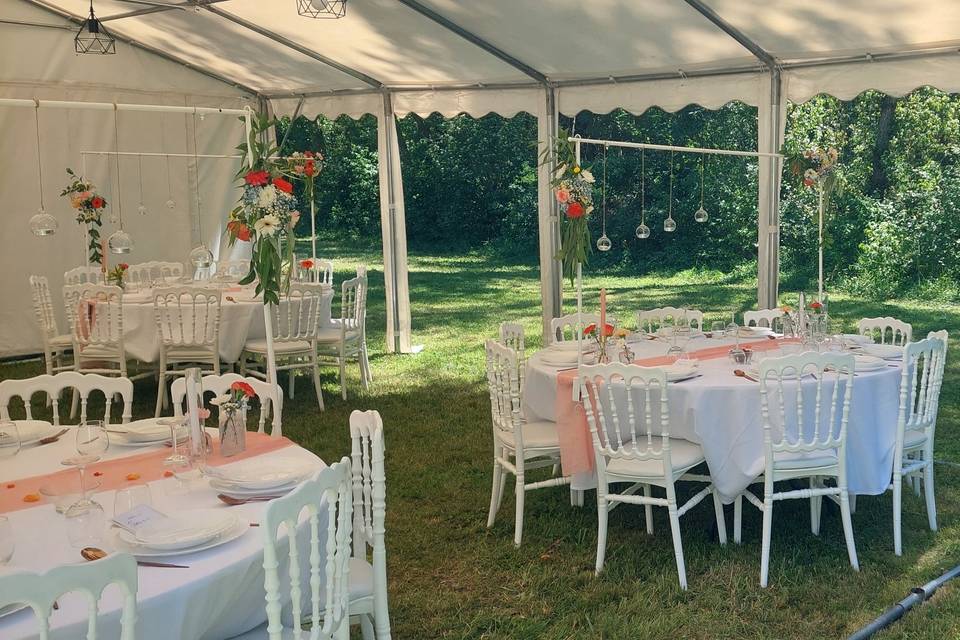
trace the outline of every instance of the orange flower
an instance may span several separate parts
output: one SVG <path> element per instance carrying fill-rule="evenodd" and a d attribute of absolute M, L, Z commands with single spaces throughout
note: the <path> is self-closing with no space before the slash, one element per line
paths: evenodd
<path fill-rule="evenodd" d="M 245 382 L 241 381 L 237 381 L 232 383 L 230 389 L 234 391 L 238 391 L 244 394 L 248 398 L 252 397 L 256 395 L 256 393 L 252 386 Z"/>
<path fill-rule="evenodd" d="M 314 265 L 314 264 L 313 260 L 309 259 L 305 259 L 300 261 L 300 267 L 303 269 L 313 269 Z"/>
<path fill-rule="evenodd" d="M 175 474 L 171 471 L 169 470 L 165 470 L 163 474 L 164 477 L 171 477 Z"/>
<path fill-rule="evenodd" d="M 15 488 L 15 483 L 10 483 L 5 486 L 9 489 Z"/>
<path fill-rule="evenodd" d="M 126 480 L 131 481 L 135 481 L 140 479 L 141 475 L 138 473 L 130 473 L 125 476 Z"/>
<path fill-rule="evenodd" d="M 99 471 L 97 471 L 92 474 L 96 477 L 99 477 L 103 475 L 103 472 Z"/>
<path fill-rule="evenodd" d="M 823 304 L 819 301 L 815 301 L 810 304 L 810 308 L 818 311 L 822 309 L 823 308 Z"/>
<path fill-rule="evenodd" d="M 293 191 L 293 185 L 288 181 L 280 177 L 278 177 L 273 179 L 273 185 L 278 189 L 290 195 Z"/>
<path fill-rule="evenodd" d="M 35 493 L 26 494 L 23 498 L 23 501 L 27 503 L 34 503 L 40 501 L 41 496 Z"/>

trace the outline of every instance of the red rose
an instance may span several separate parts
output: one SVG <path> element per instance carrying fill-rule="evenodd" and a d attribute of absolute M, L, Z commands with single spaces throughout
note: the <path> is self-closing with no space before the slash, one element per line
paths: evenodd
<path fill-rule="evenodd" d="M 279 190 L 289 194 L 293 193 L 293 185 L 288 181 L 280 177 L 278 177 L 273 179 L 273 185 Z"/>
<path fill-rule="evenodd" d="M 584 328 L 583 332 L 585 335 L 594 333 L 596 329 L 596 325 L 592 323 L 591 323 Z"/>
<path fill-rule="evenodd" d="M 267 171 L 260 170 L 262 171 L 252 171 L 247 173 L 245 177 L 245 181 L 248 185 L 255 186 L 263 186 L 269 183 L 269 175 Z"/>
<path fill-rule="evenodd" d="M 819 301 L 815 301 L 810 304 L 811 308 L 815 310 L 819 310 L 823 307 L 822 303 L 818 302 Z"/>
<path fill-rule="evenodd" d="M 119 263 L 119 265 L 120 269 L 125 271 L 129 268 L 129 264 L 127 263 Z"/>
<path fill-rule="evenodd" d="M 237 381 L 232 383 L 230 389 L 234 391 L 238 391 L 242 393 L 247 397 L 252 397 L 256 394 L 252 386 L 245 382 L 241 381 Z"/>
<path fill-rule="evenodd" d="M 311 269 L 315 266 L 314 265 L 313 261 L 309 259 L 305 259 L 300 262 L 300 267 L 304 269 Z"/>
<path fill-rule="evenodd" d="M 244 241 L 249 241 L 251 238 L 251 234 L 250 229 L 247 225 L 240 223 L 237 229 L 236 234 L 237 239 Z"/>
<path fill-rule="evenodd" d="M 104 207 L 105 203 L 102 197 L 96 196 L 91 200 L 91 206 L 95 209 L 100 209 Z"/>
<path fill-rule="evenodd" d="M 311 151 L 305 151 L 304 153 L 304 157 L 311 158 L 314 156 L 313 152 Z"/>
<path fill-rule="evenodd" d="M 309 177 L 315 176 L 315 164 L 312 160 L 308 160 L 303 169 L 303 173 Z"/>
<path fill-rule="evenodd" d="M 608 323 L 604 325 L 604 335 L 608 337 L 613 335 L 614 329 L 614 325 Z"/>
<path fill-rule="evenodd" d="M 584 214 L 584 208 L 580 203 L 574 202 L 567 205 L 566 215 L 570 218 L 581 218 Z"/>

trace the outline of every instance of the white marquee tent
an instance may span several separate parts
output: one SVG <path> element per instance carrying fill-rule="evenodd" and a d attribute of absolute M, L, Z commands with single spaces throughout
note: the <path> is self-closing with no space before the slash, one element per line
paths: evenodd
<path fill-rule="evenodd" d="M 412 113 L 513 115 L 522 110 L 538 117 L 540 145 L 546 144 L 560 113 L 605 112 L 620 107 L 638 114 L 655 105 L 673 111 L 694 102 L 713 109 L 735 99 L 758 107 L 758 151 L 776 151 L 783 136 L 785 101 L 804 101 L 821 92 L 848 99 L 869 88 L 900 96 L 923 84 L 960 92 L 960 4 L 949 0 L 489 0 L 481 3 L 450 0 L 349 0 L 345 19 L 313 20 L 297 16 L 295 0 L 164 0 L 170 7 L 111 0 L 96 1 L 96 12 L 120 42 L 116 56 L 76 56 L 70 39 L 89 7 L 85 0 L 0 0 L 0 97 L 229 107 L 249 105 L 281 115 L 376 115 L 379 123 L 380 179 L 389 347 L 403 352 L 410 347 L 410 308 L 407 281 L 403 191 L 394 117 Z M 57 214 L 63 231 L 52 238 L 33 238 L 25 227 L 37 204 L 33 110 L 0 107 L 0 189 L 6 221 L 0 263 L 3 268 L 0 355 L 36 351 L 38 339 L 22 303 L 30 298 L 26 277 L 40 267 L 51 276 L 80 262 L 79 231 L 56 198 L 63 181 L 62 167 L 80 165 L 80 152 L 99 149 L 192 153 L 195 123 L 198 153 L 228 153 L 242 137 L 242 126 L 233 118 L 209 116 L 203 122 L 182 114 L 121 113 L 118 141 L 114 139 L 113 112 L 40 109 L 46 207 Z M 230 188 L 236 166 L 226 161 L 181 161 L 173 167 L 174 212 L 159 211 L 168 191 L 162 162 L 144 163 L 144 189 L 154 204 L 150 215 L 137 217 L 136 162 L 121 162 L 119 182 L 105 157 L 88 164 L 86 173 L 110 195 L 122 184 L 125 225 L 137 241 L 137 259 L 183 259 L 202 231 L 208 244 L 219 245 L 223 221 L 235 195 Z M 766 307 L 776 299 L 778 263 L 778 173 L 775 161 L 763 160 L 759 169 L 758 220 L 759 304 Z M 540 259 L 545 321 L 560 308 L 562 284 L 555 259 L 558 224 L 544 169 L 539 187 Z M 199 173 L 200 208 L 190 190 Z"/>

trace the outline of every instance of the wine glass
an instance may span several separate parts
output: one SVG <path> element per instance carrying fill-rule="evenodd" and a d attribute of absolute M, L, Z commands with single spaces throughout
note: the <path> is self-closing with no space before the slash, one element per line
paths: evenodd
<path fill-rule="evenodd" d="M 20 451 L 21 445 L 21 441 L 16 423 L 9 421 L 4 421 L 0 423 L 0 459 L 9 458 L 14 456 Z"/>
<path fill-rule="evenodd" d="M 166 425 L 170 427 L 171 435 L 171 442 L 172 450 L 171 455 L 164 459 L 164 464 L 169 465 L 180 465 L 186 460 L 186 456 L 179 451 L 178 445 L 177 434 L 180 429 L 186 425 L 187 421 L 187 417 L 172 417 L 158 420 L 158 424 Z"/>
<path fill-rule="evenodd" d="M 722 338 L 725 333 L 725 324 L 721 321 L 715 321 L 711 323 L 711 333 L 713 338 Z"/>
<path fill-rule="evenodd" d="M 736 311 L 732 309 L 731 314 L 731 321 L 727 324 L 726 329 L 726 333 L 728 337 L 734 337 L 738 336 L 739 330 L 739 326 L 736 322 Z"/>
<path fill-rule="evenodd" d="M 0 516 L 0 565 L 5 565 L 9 563 L 13 556 L 15 549 L 15 543 L 13 529 L 8 517 L 4 516 Z"/>
<path fill-rule="evenodd" d="M 89 499 L 86 491 L 85 472 L 87 466 L 99 460 L 109 447 L 109 438 L 102 421 L 86 421 L 75 428 L 76 434 L 76 448 L 78 455 L 64 460 L 63 464 L 77 467 L 80 476 L 81 498 L 74 506 L 87 507 L 95 503 Z"/>

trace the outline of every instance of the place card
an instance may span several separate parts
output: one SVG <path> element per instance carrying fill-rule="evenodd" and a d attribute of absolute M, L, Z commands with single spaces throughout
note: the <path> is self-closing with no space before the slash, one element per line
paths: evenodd
<path fill-rule="evenodd" d="M 155 509 L 151 505 L 141 504 L 127 511 L 117 515 L 113 518 L 113 523 L 135 535 L 140 530 L 147 526 L 170 519 L 167 515 Z"/>

